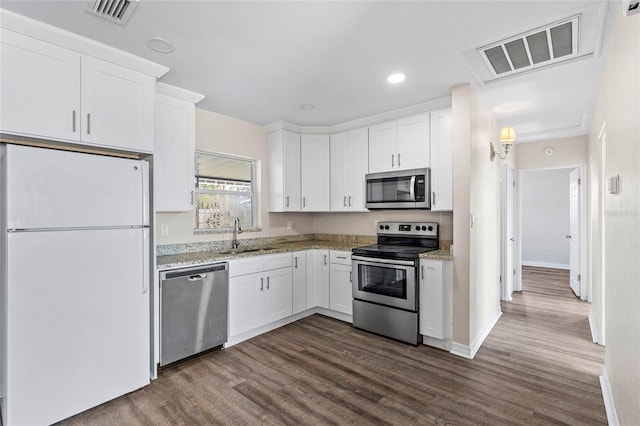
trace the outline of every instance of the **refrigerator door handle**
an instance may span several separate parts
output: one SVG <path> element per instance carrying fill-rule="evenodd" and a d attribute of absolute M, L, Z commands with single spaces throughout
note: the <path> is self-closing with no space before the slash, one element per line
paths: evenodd
<path fill-rule="evenodd" d="M 142 186 L 142 215 L 143 213 L 142 222 L 143 225 L 149 225 L 149 169 L 149 165 L 147 161 L 140 161 L 141 168 Z"/>
<path fill-rule="evenodd" d="M 150 261 L 149 229 L 147 226 L 142 229 L 142 245 L 143 255 L 142 278 L 142 294 L 147 294 L 149 287 L 150 273 L 149 275 Z"/>

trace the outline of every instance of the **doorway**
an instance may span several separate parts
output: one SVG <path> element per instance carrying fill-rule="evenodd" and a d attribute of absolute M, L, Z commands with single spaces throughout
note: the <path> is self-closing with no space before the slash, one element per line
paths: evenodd
<path fill-rule="evenodd" d="M 586 300 L 587 291 L 584 287 L 581 271 L 582 210 L 582 167 L 572 167 L 522 170 L 520 173 L 519 186 L 520 211 L 519 220 L 519 258 L 522 267 L 531 267 L 565 271 L 568 277 L 567 284 L 576 296 Z"/>
<path fill-rule="evenodd" d="M 515 289 L 514 283 L 516 282 L 515 251 L 515 196 L 516 186 L 514 169 L 507 164 L 503 164 L 502 168 L 501 207 L 501 232 L 502 236 L 501 241 L 501 274 L 500 278 L 501 288 L 501 300 L 508 301 L 512 301 L 512 294 Z"/>

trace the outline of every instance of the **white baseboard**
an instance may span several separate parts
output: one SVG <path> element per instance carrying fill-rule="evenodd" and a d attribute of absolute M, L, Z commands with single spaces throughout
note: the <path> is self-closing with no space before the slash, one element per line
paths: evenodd
<path fill-rule="evenodd" d="M 598 331 L 594 318 L 591 312 L 588 316 L 588 320 L 593 343 L 599 344 L 599 340 Z"/>
<path fill-rule="evenodd" d="M 607 372 L 605 367 L 603 373 L 600 377 L 600 382 L 608 423 L 611 426 L 619 426 L 619 422 L 609 382 Z"/>
<path fill-rule="evenodd" d="M 350 315 L 342 313 L 319 307 L 316 308 L 316 313 L 352 324 L 353 323 L 353 319 L 352 315 Z"/>
<path fill-rule="evenodd" d="M 524 266 L 540 267 L 547 268 L 557 269 L 570 270 L 570 265 L 568 264 L 563 264 L 547 262 L 542 262 L 522 260 L 521 264 Z"/>
<path fill-rule="evenodd" d="M 473 359 L 484 341 L 491 331 L 503 313 L 499 309 L 494 316 L 490 319 L 482 330 L 473 340 L 469 346 L 461 344 L 456 342 L 452 342 L 450 352 L 455 355 L 469 359 Z"/>

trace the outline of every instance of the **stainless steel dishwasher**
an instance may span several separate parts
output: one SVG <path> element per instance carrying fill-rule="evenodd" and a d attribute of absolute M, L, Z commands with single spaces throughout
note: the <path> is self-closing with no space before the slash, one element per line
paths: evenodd
<path fill-rule="evenodd" d="M 161 272 L 160 313 L 160 365 L 163 366 L 198 353 L 224 344 L 227 340 L 228 294 L 228 262 L 222 262 L 203 266 Z"/>

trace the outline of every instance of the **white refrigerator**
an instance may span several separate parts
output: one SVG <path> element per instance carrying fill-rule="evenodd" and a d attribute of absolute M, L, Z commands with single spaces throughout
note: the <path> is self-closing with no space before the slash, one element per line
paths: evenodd
<path fill-rule="evenodd" d="M 1 150 L 2 194 L 2 300 L 2 413 L 5 426 L 45 424 L 56 422 L 148 384 L 150 377 L 150 329 L 149 264 L 150 260 L 148 163 L 144 161 L 6 144 Z"/>

